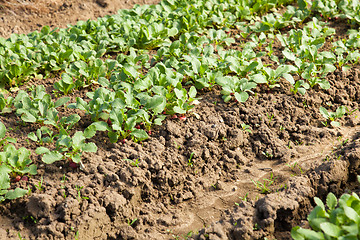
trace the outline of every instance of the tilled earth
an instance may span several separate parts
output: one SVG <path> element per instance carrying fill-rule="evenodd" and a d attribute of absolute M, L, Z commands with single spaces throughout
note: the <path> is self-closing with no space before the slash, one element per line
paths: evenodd
<path fill-rule="evenodd" d="M 65 239 L 262 239 L 289 239 L 291 227 L 298 225 L 306 226 L 306 217 L 314 205 L 313 196 L 324 198 L 330 191 L 338 195 L 350 190 L 357 191 L 351 185 L 356 179 L 360 163 L 359 138 L 359 77 L 360 70 L 355 67 L 347 72 L 336 71 L 326 77 L 332 86 L 329 90 L 311 89 L 303 96 L 291 94 L 288 83 L 282 82 L 280 87 L 271 90 L 259 87 L 246 103 L 224 103 L 216 86 L 211 92 L 200 92 L 201 102 L 194 110 L 200 116 L 188 115 L 185 120 L 170 118 L 161 126 L 153 130 L 151 137 L 142 143 L 127 142 L 112 144 L 100 133 L 95 137 L 99 152 L 85 154 L 83 161 L 85 169 L 74 170 L 62 162 L 50 165 L 41 165 L 40 157 L 32 160 L 38 165 L 39 173 L 27 182 L 21 181 L 15 185 L 32 188 L 32 194 L 23 198 L 0 204 L 0 235 L 6 239 Z M 89 1 L 54 1 L 47 3 L 37 1 L 28 3 L 32 8 L 14 7 L 17 2 L 7 1 L 0 10 L 0 35 L 7 38 L 12 32 L 25 33 L 39 29 L 44 25 L 64 27 L 77 21 L 115 13 L 118 8 L 132 7 L 134 0 L 124 4 L 120 1 Z M 4 115 L 0 119 L 10 129 L 9 136 L 18 138 L 17 147 L 24 146 L 33 151 L 37 146 L 26 141 L 27 134 L 35 130 L 38 126 L 20 126 L 16 116 Z M 346 105 L 349 113 L 342 119 L 340 128 L 325 127 L 321 122 L 325 120 L 319 112 L 319 107 L 326 105 L 334 112 L 339 105 Z M 268 194 L 263 194 L 253 182 L 267 183 L 264 179 L 275 180 L 269 187 Z M 27 84 L 43 84 L 51 93 L 53 79 L 47 79 L 42 82 L 32 81 Z M 78 127 L 81 131 L 90 123 L 87 117 L 83 117 Z M 71 98 L 84 95 L 84 91 L 72 93 Z M 87 10 L 82 9 L 81 4 L 88 6 Z M 157 2 L 139 1 L 140 4 Z"/>

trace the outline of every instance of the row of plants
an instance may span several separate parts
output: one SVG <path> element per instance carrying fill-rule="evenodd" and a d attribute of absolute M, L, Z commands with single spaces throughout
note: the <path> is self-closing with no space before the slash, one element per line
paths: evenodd
<path fill-rule="evenodd" d="M 325 205 L 322 200 L 316 197 L 314 199 L 316 206 L 307 217 L 311 229 L 307 229 L 296 226 L 291 231 L 291 235 L 294 240 L 307 240 L 315 239 L 319 240 L 332 239 L 340 239 L 344 240 L 347 239 L 351 240 L 359 239 L 360 235 L 359 227 L 360 223 L 360 197 L 355 193 L 349 194 L 347 193 L 343 194 L 338 200 L 333 193 L 329 193 L 327 196 Z M 358 175 L 358 180 L 360 183 L 360 178 Z"/>
<path fill-rule="evenodd" d="M 233 26 L 237 20 L 253 16 L 257 13 L 262 13 L 274 7 L 293 2 L 292 0 L 253 1 L 235 0 L 222 1 L 218 0 L 211 1 L 193 0 L 182 1 L 165 0 L 156 5 L 135 6 L 132 10 L 120 10 L 118 14 L 101 18 L 96 21 L 80 21 L 75 25 L 65 29 L 51 29 L 47 26 L 40 31 L 24 35 L 13 34 L 9 39 L 0 38 L 0 87 L 7 87 L 16 86 L 23 83 L 28 78 L 33 76 L 37 77 L 48 76 L 56 72 L 65 70 L 72 62 L 81 60 L 86 62 L 101 57 L 106 53 L 117 52 L 127 52 L 132 47 L 139 49 L 152 49 L 160 47 L 167 43 L 171 43 L 171 39 L 176 39 L 184 32 L 194 32 L 203 33 L 208 27 L 220 28 Z"/>
<path fill-rule="evenodd" d="M 65 70 L 73 62 L 78 61 L 89 62 L 101 57 L 106 53 L 117 52 L 127 52 L 132 47 L 139 49 L 155 49 L 170 43 L 174 39 L 178 39 L 181 34 L 193 32 L 202 33 L 208 28 L 231 28 L 235 26 L 244 24 L 243 20 L 255 22 L 250 29 L 257 32 L 270 31 L 301 23 L 315 13 L 321 13 L 323 17 L 330 16 L 326 7 L 322 1 L 314 1 L 310 7 L 308 1 L 299 1 L 299 8 L 289 6 L 285 14 L 271 13 L 263 17 L 259 22 L 257 16 L 264 13 L 273 8 L 294 2 L 290 0 L 252 1 L 237 0 L 227 1 L 210 1 L 190 0 L 188 1 L 162 1 L 159 5 L 147 6 L 137 6 L 130 10 L 122 10 L 116 15 L 101 18 L 96 21 L 82 21 L 66 29 L 52 29 L 45 27 L 39 32 L 34 32 L 27 35 L 20 35 L 14 34 L 8 39 L 0 38 L 0 83 L 2 87 L 16 86 L 22 83 L 29 77 L 47 76 L 56 72 Z M 329 1 L 332 8 L 331 16 L 336 17 L 346 18 L 352 21 L 356 21 L 357 15 L 356 1 L 343 1 Z"/>

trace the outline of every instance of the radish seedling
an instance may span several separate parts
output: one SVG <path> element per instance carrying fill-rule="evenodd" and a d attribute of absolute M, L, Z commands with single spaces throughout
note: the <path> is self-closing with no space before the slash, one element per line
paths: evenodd
<path fill-rule="evenodd" d="M 345 106 L 341 106 L 337 108 L 336 112 L 330 112 L 323 107 L 320 107 L 319 110 L 323 117 L 327 119 L 327 121 L 323 122 L 321 123 L 326 127 L 328 122 L 326 122 L 329 120 L 331 125 L 334 127 L 340 127 L 341 124 L 337 121 L 336 120 L 344 116 L 346 112 L 346 110 Z"/>

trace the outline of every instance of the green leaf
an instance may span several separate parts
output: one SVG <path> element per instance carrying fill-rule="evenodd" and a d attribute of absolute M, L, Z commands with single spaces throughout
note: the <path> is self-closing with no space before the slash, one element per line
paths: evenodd
<path fill-rule="evenodd" d="M 330 88 L 331 86 L 329 82 L 327 80 L 323 79 L 322 80 L 317 82 L 322 89 L 326 89 L 325 90 Z"/>
<path fill-rule="evenodd" d="M 336 113 L 336 117 L 339 118 L 343 117 L 345 115 L 346 111 L 346 107 L 345 106 L 341 106 L 337 108 Z"/>
<path fill-rule="evenodd" d="M 86 143 L 82 145 L 82 151 L 87 152 L 95 152 L 93 153 L 97 152 L 97 147 L 95 143 L 91 142 L 90 143 Z"/>
<path fill-rule="evenodd" d="M 6 128 L 4 124 L 0 121 L 0 139 L 4 138 L 6 133 Z"/>
<path fill-rule="evenodd" d="M 14 189 L 16 190 L 10 190 L 5 194 L 5 198 L 10 200 L 22 197 L 27 194 L 28 190 L 23 189 L 19 188 Z"/>
<path fill-rule="evenodd" d="M 42 160 L 43 162 L 47 164 L 51 164 L 57 161 L 58 161 L 62 160 L 63 156 L 62 154 L 56 151 L 50 151 L 52 152 L 48 152 L 43 155 Z"/>
<path fill-rule="evenodd" d="M 287 73 L 285 73 L 282 75 L 290 84 L 294 85 L 295 83 L 294 78 L 292 77 L 293 76 Z"/>
<path fill-rule="evenodd" d="M 78 163 L 82 162 L 81 161 L 81 153 L 78 153 L 73 155 L 69 158 L 71 158 L 73 162 Z"/>
<path fill-rule="evenodd" d="M 6 172 L 2 171 L 2 168 L 0 168 L 0 190 L 6 189 L 10 188 L 10 179 L 8 173 L 9 172 Z M 11 170 L 10 171 L 11 173 Z"/>
<path fill-rule="evenodd" d="M 166 118 L 166 115 L 158 115 L 156 119 L 154 120 L 154 124 L 157 125 L 162 125 L 162 121 Z"/>
<path fill-rule="evenodd" d="M 324 211 L 325 209 L 324 203 L 321 201 L 322 200 L 317 197 L 314 197 L 314 200 L 317 206 L 321 207 Z"/>
<path fill-rule="evenodd" d="M 334 209 L 335 209 L 335 208 L 337 205 L 337 199 L 335 195 L 331 192 L 327 195 L 326 202 L 326 203 L 330 211 Z"/>
<path fill-rule="evenodd" d="M 33 141 L 35 142 L 39 139 L 38 138 L 34 132 L 32 132 L 28 134 L 28 138 Z"/>
<path fill-rule="evenodd" d="M 324 107 L 320 107 L 319 110 L 321 114 L 322 114 L 324 118 L 329 119 L 330 116 L 328 112 Z"/>
<path fill-rule="evenodd" d="M 84 137 L 87 138 L 92 138 L 94 135 L 95 137 L 96 131 L 97 130 L 95 125 L 91 124 L 93 125 L 88 126 L 84 131 Z"/>
<path fill-rule="evenodd" d="M 260 74 L 255 74 L 251 76 L 251 80 L 258 84 L 268 83 L 267 82 L 266 77 L 262 74 L 258 73 Z"/>
<path fill-rule="evenodd" d="M 195 74 L 199 74 L 201 65 L 201 62 L 196 58 L 192 58 L 191 65 L 192 63 L 192 68 Z"/>
<path fill-rule="evenodd" d="M 74 84 L 73 79 L 70 75 L 66 73 L 62 73 L 61 78 L 63 82 L 69 85 L 73 85 Z"/>
<path fill-rule="evenodd" d="M 59 99 L 55 102 L 54 107 L 56 108 L 63 105 L 69 101 L 70 99 L 70 97 L 64 97 Z"/>
<path fill-rule="evenodd" d="M 34 116 L 29 112 L 25 110 L 24 110 L 22 115 L 21 118 L 24 122 L 28 122 L 33 123 L 37 121 L 35 120 L 37 120 L 35 116 Z"/>
<path fill-rule="evenodd" d="M 96 131 L 111 131 L 111 129 L 106 122 L 102 121 L 98 121 L 93 123 L 89 126 L 95 126 Z"/>
<path fill-rule="evenodd" d="M 290 51 L 285 50 L 281 52 L 283 53 L 283 55 L 288 59 L 292 61 L 295 61 L 296 58 L 295 54 Z"/>
<path fill-rule="evenodd" d="M 33 164 L 29 166 L 29 172 L 28 173 L 32 175 L 36 175 L 37 173 L 37 166 L 34 164 Z"/>
<path fill-rule="evenodd" d="M 247 100 L 249 96 L 247 92 L 239 92 L 241 93 L 235 92 L 234 97 L 235 95 L 236 100 L 239 102 L 246 102 L 246 100 Z"/>
<path fill-rule="evenodd" d="M 108 136 L 110 140 L 110 142 L 115 143 L 118 141 L 118 134 L 115 132 L 109 131 L 108 134 Z"/>
<path fill-rule="evenodd" d="M 183 109 L 178 106 L 175 106 L 173 109 L 175 113 L 184 114 L 186 113 L 186 110 Z"/>
<path fill-rule="evenodd" d="M 357 223 L 353 223 L 347 226 L 342 226 L 342 229 L 348 232 L 349 234 L 340 237 L 339 240 L 358 240 L 357 235 L 359 234 L 359 230 L 358 225 Z"/>
<path fill-rule="evenodd" d="M 35 152 L 37 153 L 35 154 L 41 155 L 45 153 L 51 152 L 50 151 L 48 148 L 44 147 L 39 147 L 37 148 L 36 148 Z"/>
<path fill-rule="evenodd" d="M 155 97 L 149 98 L 145 105 L 146 108 L 148 109 L 152 109 L 154 113 L 154 114 L 158 114 L 162 112 L 164 109 L 166 105 L 166 98 L 163 96 L 156 95 Z"/>
<path fill-rule="evenodd" d="M 76 123 L 81 119 L 79 115 L 77 114 L 73 114 L 67 117 L 64 117 L 60 120 L 64 122 L 64 124 L 74 124 Z"/>
<path fill-rule="evenodd" d="M 131 136 L 135 137 L 137 140 L 142 141 L 148 138 L 149 137 L 147 133 L 144 130 L 140 129 L 135 129 L 131 132 Z"/>
<path fill-rule="evenodd" d="M 360 217 L 358 213 L 352 208 L 350 207 L 344 206 L 344 210 L 345 214 L 348 218 L 352 220 L 358 224 L 360 221 Z"/>
<path fill-rule="evenodd" d="M 5 138 L 7 142 L 12 143 L 16 143 L 17 142 L 15 138 L 5 137 L 7 138 Z"/>
<path fill-rule="evenodd" d="M 97 52 L 95 57 L 98 58 L 102 57 L 106 52 L 106 49 L 104 48 L 102 49 L 101 49 L 98 51 Z"/>
<path fill-rule="evenodd" d="M 82 131 L 78 131 L 73 135 L 72 139 L 73 147 L 76 146 L 81 146 L 82 143 L 85 139 L 84 133 Z"/>
<path fill-rule="evenodd" d="M 296 226 L 292 228 L 291 231 L 291 237 L 295 240 L 305 240 L 304 236 L 298 232 L 299 231 L 297 230 L 301 228 L 298 226 Z"/>
<path fill-rule="evenodd" d="M 340 227 L 336 225 L 329 222 L 323 222 L 325 223 L 321 223 L 320 226 L 321 230 L 327 235 L 333 237 L 340 237 L 342 232 Z"/>
<path fill-rule="evenodd" d="M 294 231 L 294 236 L 299 238 L 293 238 L 296 240 L 306 239 L 311 240 L 323 240 L 325 239 L 323 234 L 320 232 L 316 232 L 312 230 L 308 229 L 298 228 L 294 228 L 295 230 L 292 230 L 291 232 L 291 236 L 293 236 L 293 231 Z M 298 237 L 300 236 L 303 236 L 303 238 Z M 296 232 L 296 236 L 295 234 Z"/>
<path fill-rule="evenodd" d="M 190 86 L 192 87 L 190 88 L 188 93 L 189 97 L 189 98 L 194 99 L 196 97 L 197 93 L 196 88 L 194 86 Z"/>

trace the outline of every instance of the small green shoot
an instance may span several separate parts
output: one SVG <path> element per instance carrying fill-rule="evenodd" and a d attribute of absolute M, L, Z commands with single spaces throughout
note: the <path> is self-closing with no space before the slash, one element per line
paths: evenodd
<path fill-rule="evenodd" d="M 250 193 L 246 193 L 244 197 L 238 197 L 242 200 L 240 201 L 247 202 L 248 200 L 248 194 Z M 235 202 L 235 205 L 239 206 L 239 203 Z"/>
<path fill-rule="evenodd" d="M 192 160 L 195 153 L 193 151 L 190 155 L 190 156 L 188 160 L 188 165 L 189 167 L 193 167 L 194 163 L 193 160 Z"/>
<path fill-rule="evenodd" d="M 274 114 L 270 115 L 269 113 L 266 113 L 268 120 L 269 118 L 269 123 L 271 123 L 274 117 Z"/>
<path fill-rule="evenodd" d="M 128 219 L 127 218 L 127 223 L 130 227 L 131 226 L 139 219 L 136 218 L 132 220 Z"/>
<path fill-rule="evenodd" d="M 244 132 L 245 131 L 251 133 L 252 133 L 250 126 L 244 123 L 241 123 L 241 126 Z"/>
<path fill-rule="evenodd" d="M 255 184 L 256 188 L 260 189 L 262 194 L 267 194 L 271 192 L 272 191 L 268 188 L 275 183 L 273 182 L 278 178 L 273 176 L 273 172 L 270 173 L 270 178 L 268 179 L 264 178 L 263 180 L 265 181 L 263 183 L 259 181 L 250 180 Z"/>
<path fill-rule="evenodd" d="M 78 194 L 77 199 L 80 203 L 81 199 L 86 199 L 86 200 L 90 198 L 83 196 L 81 196 L 81 189 L 83 189 L 83 186 L 77 186 L 76 184 L 75 188 Z"/>
<path fill-rule="evenodd" d="M 266 158 L 271 159 L 273 158 L 273 154 L 272 154 L 267 151 L 266 152 L 262 152 L 262 153 Z"/>
<path fill-rule="evenodd" d="M 37 185 L 34 186 L 40 191 L 43 191 L 44 190 L 42 186 L 43 182 L 43 176 L 41 176 L 41 178 Z"/>

